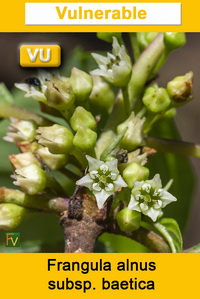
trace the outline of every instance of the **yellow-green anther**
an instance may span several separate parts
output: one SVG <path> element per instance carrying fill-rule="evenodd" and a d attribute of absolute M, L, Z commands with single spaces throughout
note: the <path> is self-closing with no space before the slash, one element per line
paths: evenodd
<path fill-rule="evenodd" d="M 27 212 L 27 209 L 11 203 L 1 203 L 0 206 L 0 229 L 7 230 L 13 229 L 17 227 L 20 224 Z"/>
<path fill-rule="evenodd" d="M 182 46 L 186 43 L 186 37 L 185 33 L 181 32 L 165 32 L 164 35 L 164 43 L 168 51 L 169 49 L 170 51 L 178 48 Z"/>
<path fill-rule="evenodd" d="M 137 116 L 136 117 L 134 112 L 132 112 L 129 118 L 124 122 L 117 127 L 117 130 L 118 134 L 121 133 L 127 126 L 127 131 L 126 131 L 124 136 L 121 142 L 121 147 L 124 149 L 128 149 L 126 150 L 131 151 L 140 146 L 143 140 L 144 135 L 143 131 L 143 127 L 145 120 L 145 118 L 141 118 Z"/>
<path fill-rule="evenodd" d="M 69 152 L 73 146 L 73 139 L 74 137 L 71 131 L 67 128 L 63 126 L 56 124 L 52 125 L 54 126 L 44 127 L 39 127 L 37 131 L 40 134 L 35 137 L 37 138 L 39 143 L 46 147 L 48 147 L 49 151 L 53 154 L 65 154 L 69 153 Z"/>
<path fill-rule="evenodd" d="M 92 75 L 96 75 L 101 76 L 106 80 L 114 85 L 118 86 L 119 87 L 123 87 L 127 85 L 130 79 L 132 72 L 132 65 L 131 60 L 129 56 L 126 52 L 124 45 L 120 46 L 120 45 L 115 37 L 113 37 L 112 52 L 107 54 L 107 57 L 94 53 L 92 53 L 92 55 L 99 67 L 99 69 L 97 69 L 91 72 Z"/>
<path fill-rule="evenodd" d="M 80 127 L 74 137 L 73 144 L 79 148 L 84 151 L 89 151 L 93 149 L 96 143 L 97 137 L 97 133 L 86 127 L 82 126 L 83 127 Z"/>
<path fill-rule="evenodd" d="M 18 169 L 15 170 L 16 175 L 13 175 L 13 178 L 17 181 L 14 181 L 14 184 L 20 187 L 25 192 L 31 195 L 33 195 L 39 192 L 43 191 L 43 190 L 46 186 L 46 175 L 44 171 L 43 171 L 41 167 L 35 164 L 31 164 L 22 168 Z"/>
<path fill-rule="evenodd" d="M 31 164 L 35 164 L 39 166 L 41 165 L 34 155 L 30 152 L 24 152 L 26 153 L 22 153 L 14 155 L 14 154 L 9 156 L 10 163 L 11 163 L 14 168 L 15 169 L 19 169 L 27 166 Z"/>
<path fill-rule="evenodd" d="M 124 208 L 117 214 L 116 219 L 119 226 L 122 231 L 127 232 L 131 232 L 136 230 L 140 227 L 141 219 L 141 213 L 136 211 L 131 210 L 127 208 Z"/>
<path fill-rule="evenodd" d="M 100 108 L 104 109 L 109 112 L 110 112 L 110 110 L 113 105 L 115 98 L 115 94 L 111 87 L 112 86 L 100 77 L 98 76 L 93 76 L 93 88 L 89 98 L 90 103 L 94 105 L 94 106 L 98 106 Z"/>
<path fill-rule="evenodd" d="M 76 101 L 81 102 L 83 102 L 88 99 L 89 96 L 92 90 L 93 85 L 93 81 L 91 75 L 87 74 L 86 72 L 82 71 L 77 68 L 73 67 L 71 72 L 70 83 L 74 92 L 76 99 Z"/>
<path fill-rule="evenodd" d="M 149 169 L 137 163 L 133 162 L 132 161 L 123 171 L 123 177 L 129 188 L 132 189 L 134 185 L 134 182 L 148 179 L 149 175 Z"/>
<path fill-rule="evenodd" d="M 72 128 L 74 131 L 78 131 L 79 128 L 83 126 L 88 127 L 86 128 L 94 129 L 96 125 L 96 122 L 94 117 L 91 112 L 87 111 L 87 110 L 80 106 L 78 106 L 75 110 L 70 120 L 70 124 Z"/>
<path fill-rule="evenodd" d="M 73 104 L 74 103 L 75 97 L 71 84 L 66 80 L 62 78 L 54 77 L 54 78 L 46 83 L 47 84 L 47 88 L 45 94 L 47 99 L 48 105 L 49 106 L 61 111 L 62 111 L 70 109 Z"/>
<path fill-rule="evenodd" d="M 162 88 L 154 87 L 148 87 L 145 92 L 143 97 L 142 100 L 144 104 L 147 108 L 150 111 L 154 113 L 159 113 L 167 109 L 171 102 L 169 95 L 166 89 Z"/>
<path fill-rule="evenodd" d="M 107 42 L 110 42 L 110 44 L 113 40 L 114 35 L 118 40 L 119 42 L 121 39 L 121 33 L 119 32 L 98 32 L 97 35 L 98 38 Z"/>
<path fill-rule="evenodd" d="M 158 33 L 156 32 L 138 32 L 137 34 L 136 32 L 137 38 L 137 39 L 139 46 L 142 51 L 151 43 Z"/>
<path fill-rule="evenodd" d="M 9 131 L 3 139 L 9 142 L 14 142 L 14 143 L 23 141 L 32 140 L 35 138 L 37 126 L 35 122 L 30 120 L 21 120 L 14 118 L 10 118 L 11 122 L 8 128 Z"/>
<path fill-rule="evenodd" d="M 167 90 L 172 99 L 175 106 L 178 106 L 183 104 L 191 100 L 192 98 L 193 78 L 193 74 L 192 72 L 188 72 L 183 76 L 179 76 L 174 78 L 172 81 L 168 82 L 167 86 Z"/>
<path fill-rule="evenodd" d="M 63 167 L 67 164 L 68 158 L 68 156 L 64 154 L 54 154 L 50 153 L 47 147 L 42 147 L 37 150 L 36 153 L 42 161 L 43 163 L 47 165 L 49 169 L 53 170 L 57 170 Z"/>

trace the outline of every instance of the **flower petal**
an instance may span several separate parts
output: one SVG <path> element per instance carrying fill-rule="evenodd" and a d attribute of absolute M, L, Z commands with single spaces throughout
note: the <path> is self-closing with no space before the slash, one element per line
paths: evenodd
<path fill-rule="evenodd" d="M 92 189 L 93 180 L 91 179 L 89 174 L 86 175 L 77 181 L 76 180 L 76 185 L 83 186 L 87 187 L 89 190 L 93 190 Z"/>
<path fill-rule="evenodd" d="M 108 197 L 111 196 L 113 192 L 106 192 L 106 191 L 102 189 L 100 192 L 94 192 L 93 190 L 93 193 L 96 199 L 98 208 L 101 209 L 103 206 Z"/>
<path fill-rule="evenodd" d="M 162 193 L 163 193 L 161 197 L 162 202 L 162 206 L 163 208 L 170 203 L 173 202 L 177 201 L 177 198 L 175 197 L 170 193 L 164 189 L 162 189 Z"/>

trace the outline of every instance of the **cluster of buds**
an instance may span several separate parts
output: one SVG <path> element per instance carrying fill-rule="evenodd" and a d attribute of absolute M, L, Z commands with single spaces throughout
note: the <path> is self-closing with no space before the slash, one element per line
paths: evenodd
<path fill-rule="evenodd" d="M 145 87 L 136 105 L 131 104 L 131 94 L 133 71 L 131 59 L 122 43 L 122 35 L 116 33 L 108 34 L 98 33 L 101 39 L 112 42 L 112 53 L 108 53 L 106 57 L 95 53 L 91 54 L 98 65 L 98 69 L 91 71 L 90 74 L 73 67 L 69 78 L 57 74 L 40 73 L 38 77 L 30 78 L 23 83 L 16 83 L 16 87 L 26 92 L 25 97 L 31 97 L 40 103 L 42 111 L 49 114 L 48 121 L 43 123 L 36 123 L 36 121 L 11 118 L 9 130 L 4 140 L 16 143 L 22 153 L 8 156 L 14 170 L 14 184 L 22 189 L 24 193 L 29 195 L 46 194 L 50 191 L 59 196 L 61 186 L 55 177 L 55 170 L 65 175 L 75 184 L 85 188 L 76 188 L 87 191 L 96 202 L 96 208 L 101 209 L 105 207 L 108 201 L 115 200 L 117 194 L 126 189 L 129 197 L 122 203 L 123 208 L 116 215 L 116 219 L 121 230 L 129 232 L 139 228 L 143 215 L 148 217 L 154 222 L 161 217 L 163 208 L 170 203 L 176 201 L 175 197 L 162 187 L 159 174 L 155 175 L 153 179 L 149 180 L 149 169 L 143 165 L 147 162 L 148 154 L 143 151 L 146 144 L 145 138 L 153 123 L 161 117 L 172 117 L 177 107 L 191 99 L 192 81 L 193 74 L 191 72 L 182 77 L 178 77 L 169 82 L 166 88 L 161 88 L 154 84 Z M 26 212 L 22 207 L 15 208 L 11 205 L 0 203 L 0 222 L 2 216 L 5 220 L 0 226 L 5 228 L 12 227 L 9 211 L 20 219 Z M 174 41 L 175 35 L 165 33 L 164 42 L 168 52 L 178 47 L 184 43 L 182 34 L 178 35 L 176 45 Z M 143 34 L 137 33 L 139 51 L 145 50 L 153 39 L 157 37 L 157 33 L 149 33 Z M 152 68 L 146 79 L 150 79 L 154 71 Z M 59 117 L 56 123 L 52 115 Z M 120 87 L 117 93 L 116 87 Z M 144 70 L 148 69 L 146 64 Z"/>

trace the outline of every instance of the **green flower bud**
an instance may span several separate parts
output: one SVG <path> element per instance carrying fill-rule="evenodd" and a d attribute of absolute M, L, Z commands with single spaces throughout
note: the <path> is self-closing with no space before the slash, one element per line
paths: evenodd
<path fill-rule="evenodd" d="M 124 169 L 123 173 L 123 177 L 129 188 L 132 189 L 135 181 L 147 180 L 149 176 L 149 169 L 137 163 L 133 162 L 132 162 Z"/>
<path fill-rule="evenodd" d="M 37 131 L 40 135 L 36 136 L 36 139 L 37 137 L 39 143 L 46 147 L 48 147 L 49 151 L 53 154 L 64 154 L 68 153 L 71 149 L 73 145 L 73 139 L 74 137 L 71 131 L 67 128 L 63 126 L 56 124 L 52 125 L 54 126 L 44 127 L 39 127 Z"/>
<path fill-rule="evenodd" d="M 79 148 L 84 151 L 89 151 L 93 149 L 95 145 L 97 138 L 97 133 L 86 127 L 83 126 L 79 128 L 74 138 L 73 143 L 73 144 Z"/>
<path fill-rule="evenodd" d="M 176 49 L 182 46 L 186 43 L 186 37 L 185 33 L 181 32 L 165 32 L 164 35 L 164 42 L 167 49 L 171 51 L 172 50 Z"/>
<path fill-rule="evenodd" d="M 139 46 L 142 51 L 151 43 L 158 33 L 156 32 L 137 32 L 139 33 L 135 33 L 137 34 L 137 38 Z"/>
<path fill-rule="evenodd" d="M 70 83 L 72 87 L 77 101 L 79 102 L 83 102 L 88 99 L 89 96 L 92 90 L 93 85 L 93 81 L 91 76 L 85 72 L 82 71 L 77 68 L 73 67 L 71 72 Z"/>
<path fill-rule="evenodd" d="M 9 158 L 9 159 L 11 163 L 14 168 L 15 169 L 19 169 L 27 166 L 31 164 L 35 164 L 39 166 L 41 165 L 34 155 L 30 152 L 24 152 L 26 153 L 22 153 L 14 155 L 10 155 Z"/>
<path fill-rule="evenodd" d="M 35 138 L 37 126 L 35 122 L 30 120 L 21 120 L 14 118 L 9 119 L 11 120 L 10 126 L 8 127 L 9 131 L 3 139 L 9 142 L 13 142 L 15 143 L 28 140 L 32 140 Z"/>
<path fill-rule="evenodd" d="M 175 106 L 178 106 L 183 104 L 191 100 L 192 98 L 193 77 L 193 72 L 189 72 L 184 75 L 185 76 L 180 76 L 176 77 L 171 81 L 167 84 L 167 90 L 172 99 Z"/>
<path fill-rule="evenodd" d="M 159 113 L 163 111 L 170 105 L 171 101 L 166 89 L 162 88 L 154 87 L 148 87 L 145 92 L 142 100 L 144 104 L 147 108 L 150 111 L 154 113 Z"/>
<path fill-rule="evenodd" d="M 128 149 L 126 150 L 131 151 L 140 146 L 143 140 L 143 127 L 145 119 L 146 118 L 141 119 L 140 117 L 136 116 L 135 116 L 134 112 L 132 112 L 129 118 L 124 122 L 122 124 L 118 125 L 117 130 L 118 134 L 122 132 L 126 127 L 128 128 L 126 131 L 124 136 L 121 142 L 121 147 L 124 149 Z"/>
<path fill-rule="evenodd" d="M 25 208 L 14 204 L 8 203 L 4 203 L 0 204 L 0 229 L 7 230 L 13 229 L 17 227 L 20 224 L 24 217 L 27 212 L 27 208 L 26 210 Z"/>
<path fill-rule="evenodd" d="M 176 116 L 177 110 L 176 108 L 172 108 L 168 110 L 167 110 L 164 115 L 165 118 L 172 118 Z"/>
<path fill-rule="evenodd" d="M 138 229 L 140 227 L 141 217 L 141 213 L 136 211 L 130 210 L 128 208 L 124 208 L 117 214 L 116 219 L 119 226 L 122 231 L 127 232 L 131 232 Z"/>
<path fill-rule="evenodd" d="M 78 129 L 82 126 L 84 126 L 88 128 L 93 129 L 95 128 L 96 124 L 95 118 L 93 117 L 92 113 L 84 109 L 83 107 L 79 106 L 78 106 L 72 116 L 70 120 L 70 124 L 72 128 L 74 131 L 78 131 Z"/>
<path fill-rule="evenodd" d="M 48 166 L 50 170 L 57 170 L 63 167 L 67 164 L 68 158 L 68 156 L 63 154 L 54 154 L 50 153 L 47 147 L 41 147 L 43 148 L 39 148 L 36 153 L 41 158 L 42 162 Z"/>
<path fill-rule="evenodd" d="M 112 43 L 114 35 L 118 40 L 121 40 L 121 33 L 119 32 L 98 32 L 97 35 L 98 38 L 107 42 L 108 42 Z"/>
<path fill-rule="evenodd" d="M 22 168 L 18 169 L 15 170 L 16 175 L 13 176 L 14 180 L 15 178 L 17 180 L 13 183 L 18 186 L 19 186 L 27 193 L 31 195 L 33 195 L 39 192 L 43 191 L 43 190 L 46 186 L 46 175 L 44 171 L 38 165 L 34 164 L 31 164 Z"/>
<path fill-rule="evenodd" d="M 92 105 L 97 106 L 100 108 L 105 109 L 109 112 L 111 108 L 113 105 L 115 98 L 115 94 L 111 87 L 111 85 L 98 76 L 93 76 L 93 81 L 94 83 L 92 92 L 90 95 L 89 100 Z"/>
<path fill-rule="evenodd" d="M 62 78 L 54 77 L 54 78 L 46 83 L 47 87 L 45 93 L 46 99 L 47 97 L 48 106 L 49 106 L 58 110 L 62 111 L 70 109 L 74 102 L 75 98 L 75 97 L 71 84 L 66 80 Z"/>

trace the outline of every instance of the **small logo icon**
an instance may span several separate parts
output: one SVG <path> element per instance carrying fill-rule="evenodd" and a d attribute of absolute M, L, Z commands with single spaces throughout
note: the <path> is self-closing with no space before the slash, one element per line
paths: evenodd
<path fill-rule="evenodd" d="M 58 45 L 21 45 L 20 50 L 20 65 L 23 67 L 56 67 L 60 66 L 61 62 L 61 47 Z"/>
<path fill-rule="evenodd" d="M 20 233 L 16 232 L 10 232 L 6 233 L 6 247 L 20 247 Z"/>

